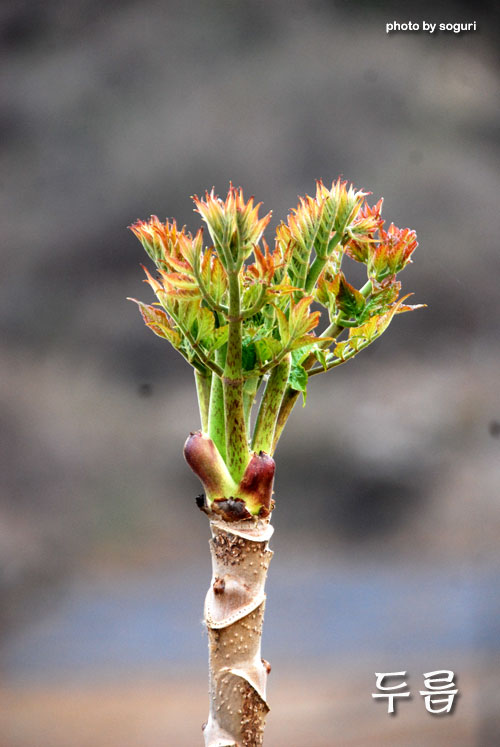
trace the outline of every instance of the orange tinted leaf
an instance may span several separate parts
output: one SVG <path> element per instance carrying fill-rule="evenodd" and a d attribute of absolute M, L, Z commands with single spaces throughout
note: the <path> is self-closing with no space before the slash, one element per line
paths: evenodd
<path fill-rule="evenodd" d="M 191 276 L 191 269 L 190 265 L 186 260 L 171 256 L 165 261 L 173 271 L 177 272 Z"/>
<path fill-rule="evenodd" d="M 294 350 L 299 349 L 305 346 L 310 346 L 315 344 L 319 342 L 332 342 L 334 338 L 324 337 L 317 337 L 313 334 L 305 334 L 295 339 L 291 345 L 289 345 L 290 350 Z"/>
<path fill-rule="evenodd" d="M 258 246 L 254 246 L 255 263 L 246 269 L 257 279 L 263 283 L 270 284 L 273 278 L 275 270 L 274 257 L 270 252 L 267 244 L 264 240 L 264 252 L 262 252 Z"/>
<path fill-rule="evenodd" d="M 427 308 L 427 304 L 405 305 L 404 304 L 399 306 L 398 307 L 396 311 L 397 314 L 411 311 L 416 310 L 420 308 Z"/>
<path fill-rule="evenodd" d="M 407 264 L 411 262 L 411 256 L 418 245 L 415 231 L 406 228 L 400 230 L 392 222 L 387 231 L 380 229 L 380 242 L 376 245 L 369 247 L 368 270 L 370 277 L 380 280 L 386 276 L 399 273 Z"/>
<path fill-rule="evenodd" d="M 164 271 L 160 270 L 160 274 L 162 278 L 166 292 L 182 298 L 193 298 L 200 297 L 200 290 L 195 280 L 184 273 L 172 272 L 168 273 Z"/>
<path fill-rule="evenodd" d="M 128 298 L 138 305 L 142 317 L 147 326 L 158 336 L 168 340 L 175 347 L 179 347 L 181 343 L 181 337 L 177 331 L 173 329 L 166 313 L 158 308 L 143 303 L 133 298 Z"/>
<path fill-rule="evenodd" d="M 211 260 L 210 277 L 210 283 L 209 287 L 212 295 L 217 304 L 223 300 L 224 295 L 227 291 L 228 283 L 227 276 L 222 264 L 217 256 L 213 255 Z"/>
<path fill-rule="evenodd" d="M 332 274 L 329 267 L 327 266 L 318 279 L 316 296 L 315 300 L 328 308 L 334 307 L 336 303 L 336 299 L 340 286 L 340 273 L 333 275 Z"/>
<path fill-rule="evenodd" d="M 284 283 L 284 284 L 275 285 L 271 286 L 267 289 L 267 293 L 272 295 L 281 296 L 287 294 L 291 294 L 300 289 L 294 286 Z"/>
<path fill-rule="evenodd" d="M 293 339 L 300 337 L 315 328 L 319 322 L 321 315 L 319 311 L 310 313 L 309 308 L 313 300 L 313 296 L 305 296 L 290 308 L 290 335 Z"/>
<path fill-rule="evenodd" d="M 141 265 L 146 275 L 146 280 L 143 282 L 147 282 L 151 287 L 155 293 L 163 290 L 163 288 L 159 281 L 152 277 L 147 268 L 143 265 Z"/>
<path fill-rule="evenodd" d="M 180 251 L 184 259 L 190 268 L 193 269 L 198 266 L 203 244 L 203 229 L 200 228 L 192 240 L 190 236 L 188 241 L 184 241 L 180 246 Z"/>

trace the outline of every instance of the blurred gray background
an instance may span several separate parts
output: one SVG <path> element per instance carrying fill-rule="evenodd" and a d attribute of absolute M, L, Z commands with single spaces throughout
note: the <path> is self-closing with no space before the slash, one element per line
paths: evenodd
<path fill-rule="evenodd" d="M 190 747 L 199 744 L 206 711 L 206 642 L 200 622 L 203 598 L 210 577 L 207 523 L 193 503 L 199 486 L 180 456 L 186 433 L 199 427 L 191 371 L 166 344 L 147 331 L 126 295 L 151 300 L 139 266 L 146 256 L 126 225 L 153 213 L 199 227 L 189 196 L 212 186 L 223 195 L 230 179 L 273 210 L 273 227 L 320 176 L 328 182 L 340 175 L 385 199 L 385 219 L 417 230 L 421 246 L 400 279 L 429 308 L 397 318 L 383 338 L 353 362 L 311 382 L 306 409 L 297 406 L 277 453 L 275 533 L 263 652 L 272 662 L 268 746 L 405 745 L 484 747 L 499 743 L 499 504 L 500 450 L 498 252 L 499 141 L 498 4 L 424 3 L 411 7 L 388 2 L 123 0 L 119 2 L 6 0 L 0 5 L 2 229 L 0 427 L 1 441 L 0 502 L 1 747 Z M 452 716 L 438 718 L 424 711 L 422 672 L 453 668 L 461 695 Z M 390 719 L 383 704 L 373 700 L 375 672 L 405 670 L 413 697 Z M 385 24 L 390 21 L 478 21 L 477 33 L 385 34 Z"/>

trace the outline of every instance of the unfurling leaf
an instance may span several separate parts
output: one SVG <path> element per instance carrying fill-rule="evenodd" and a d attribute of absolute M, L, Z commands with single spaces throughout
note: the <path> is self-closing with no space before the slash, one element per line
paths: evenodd
<path fill-rule="evenodd" d="M 328 265 L 327 265 L 321 274 L 318 279 L 315 300 L 327 308 L 333 313 L 336 306 L 336 299 L 340 286 L 340 273 L 332 274 Z"/>
<path fill-rule="evenodd" d="M 309 264 L 319 226 L 321 211 L 320 205 L 312 197 L 307 196 L 299 199 L 298 207 L 290 213 L 287 220 L 287 224 L 281 223 L 277 230 L 277 243 L 281 252 L 288 254 L 288 272 L 292 285 L 300 289 L 305 286 Z"/>
<path fill-rule="evenodd" d="M 370 248 L 374 241 L 376 232 L 382 228 L 384 221 L 381 217 L 383 198 L 381 198 L 372 208 L 365 202 L 354 221 L 348 228 L 347 233 L 350 239 L 345 246 L 345 253 L 356 261 L 367 264 Z"/>
<path fill-rule="evenodd" d="M 365 306 L 365 299 L 362 293 L 347 282 L 343 273 L 341 271 L 339 278 L 339 289 L 336 296 L 336 306 L 348 319 L 352 317 L 356 318 L 360 316 Z"/>
<path fill-rule="evenodd" d="M 372 287 L 372 291 L 366 302 L 365 307 L 361 316 L 361 321 L 364 321 L 372 316 L 381 314 L 389 310 L 392 304 L 397 301 L 401 287 L 401 283 L 396 280 L 394 276 L 390 276 L 381 283 L 373 282 Z"/>
<path fill-rule="evenodd" d="M 268 285 L 272 282 L 275 270 L 275 259 L 274 255 L 270 253 L 267 243 L 264 240 L 263 244 L 264 248 L 264 252 L 261 251 L 257 245 L 254 247 L 255 263 L 247 267 L 248 274 L 260 282 Z"/>
<path fill-rule="evenodd" d="M 380 242 L 372 245 L 369 249 L 368 263 L 367 264 L 369 277 L 379 281 L 390 275 L 394 275 L 400 272 L 407 264 L 411 262 L 411 256 L 418 245 L 415 231 L 406 228 L 401 230 L 391 223 L 387 232 L 380 228 Z"/>
<path fill-rule="evenodd" d="M 205 193 L 204 200 L 195 195 L 193 199 L 197 210 L 207 225 L 216 249 L 223 264 L 227 268 L 229 260 L 237 262 L 248 257 L 260 240 L 261 236 L 271 217 L 271 212 L 259 220 L 258 213 L 261 202 L 254 206 L 254 197 L 245 202 L 242 189 L 233 187 L 231 183 L 227 197 L 224 202 L 215 194 L 214 189 Z"/>

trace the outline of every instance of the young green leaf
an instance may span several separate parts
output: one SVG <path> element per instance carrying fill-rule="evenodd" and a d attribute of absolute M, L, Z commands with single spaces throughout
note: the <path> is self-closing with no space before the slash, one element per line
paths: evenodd
<path fill-rule="evenodd" d="M 290 339 L 290 328 L 288 320 L 284 312 L 277 306 L 275 306 L 275 311 L 277 316 L 279 332 L 281 341 L 283 346 L 287 345 Z"/>
<path fill-rule="evenodd" d="M 196 321 L 197 330 L 195 338 L 197 342 L 203 341 L 207 346 L 210 345 L 214 336 L 214 332 L 215 322 L 213 313 L 209 309 L 201 307 L 198 311 Z"/>
<path fill-rule="evenodd" d="M 339 289 L 336 296 L 336 306 L 348 320 L 352 317 L 356 318 L 360 317 L 365 306 L 365 297 L 356 288 L 347 282 L 343 272 L 341 272 L 339 278 Z"/>
<path fill-rule="evenodd" d="M 303 397 L 303 404 L 305 405 L 306 401 L 308 376 L 307 372 L 302 365 L 292 362 L 292 366 L 291 368 L 288 382 L 291 389 L 302 393 Z"/>

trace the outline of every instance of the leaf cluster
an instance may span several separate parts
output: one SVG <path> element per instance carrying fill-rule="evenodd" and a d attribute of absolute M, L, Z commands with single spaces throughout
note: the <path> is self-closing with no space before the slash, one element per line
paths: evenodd
<path fill-rule="evenodd" d="M 173 220 L 162 222 L 155 216 L 130 226 L 156 267 L 154 277 L 145 267 L 146 279 L 158 299 L 151 305 L 136 300 L 146 325 L 156 334 L 167 340 L 202 376 L 223 378 L 225 362 L 231 354 L 239 364 L 246 391 L 254 395 L 264 378 L 286 359 L 291 362 L 286 386 L 305 395 L 309 378 L 348 361 L 376 340 L 386 330 L 395 315 L 418 307 L 405 304 L 398 275 L 411 261 L 417 242 L 415 231 L 390 224 L 386 231 L 382 214 L 382 199 L 370 206 L 367 192 L 356 189 L 339 178 L 328 187 L 318 180 L 314 196 L 300 197 L 297 207 L 278 225 L 272 250 L 261 237 L 272 215 L 258 216 L 260 205 L 244 198 L 242 190 L 231 186 L 225 201 L 215 195 L 214 190 L 194 199 L 196 209 L 208 229 L 210 241 L 206 246 L 202 228 L 194 236 Z M 353 261 L 366 267 L 366 283 L 358 289 L 346 279 L 347 264 Z M 241 346 L 239 351 L 230 350 L 231 345 Z M 322 319 L 323 330 L 316 334 Z M 229 335 L 230 328 L 239 332 Z"/>

